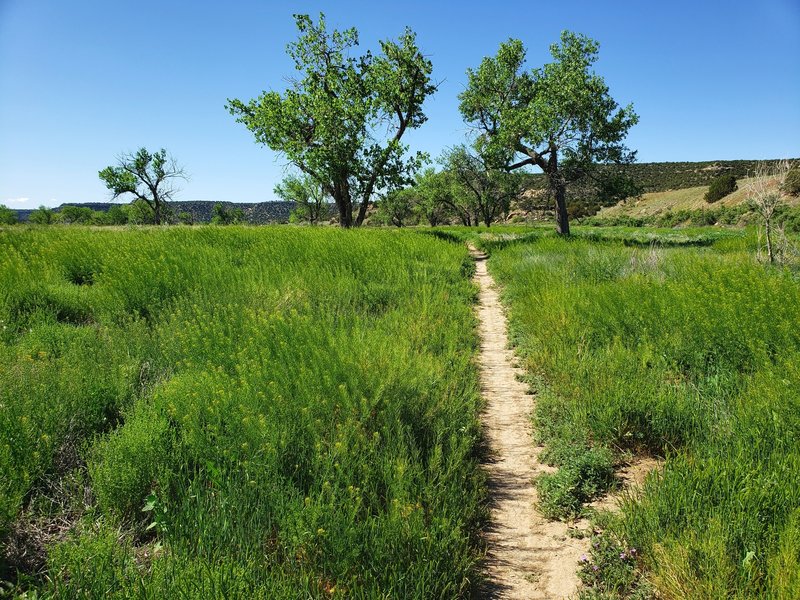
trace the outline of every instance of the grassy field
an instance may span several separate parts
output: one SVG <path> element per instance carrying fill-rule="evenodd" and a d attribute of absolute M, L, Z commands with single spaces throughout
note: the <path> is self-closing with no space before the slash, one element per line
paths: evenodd
<path fill-rule="evenodd" d="M 511 240 L 481 236 L 482 244 L 491 251 L 490 268 L 505 290 L 514 338 L 538 394 L 535 427 L 546 448 L 545 458 L 560 469 L 538 481 L 542 509 L 555 518 L 571 518 L 585 512 L 585 504 L 615 485 L 614 466 L 642 455 L 665 458 L 663 469 L 649 476 L 640 497 L 628 497 L 619 516 L 598 517 L 592 552 L 582 567 L 586 598 L 649 597 L 656 591 L 661 598 L 800 598 L 800 330 L 800 285 L 796 273 L 754 262 L 753 239 L 743 234 L 683 232 L 684 240 L 662 245 L 656 233 L 651 244 L 627 243 L 623 230 L 587 237 L 581 231 L 569 241 L 542 232 Z"/>
<path fill-rule="evenodd" d="M 415 233 L 299 228 L 199 228 L 103 230 L 51 228 L 0 231 L 0 521 L 3 589 L 12 594 L 28 590 L 42 597 L 243 598 L 454 598 L 468 595 L 479 551 L 475 534 L 483 516 L 483 486 L 476 464 L 479 398 L 473 358 L 476 348 L 470 261 L 465 247 Z"/>
<path fill-rule="evenodd" d="M 543 512 L 559 520 L 590 514 L 586 504 L 616 486 L 615 469 L 641 456 L 660 457 L 664 466 L 649 476 L 640 495 L 627 497 L 619 515 L 594 515 L 592 550 L 581 568 L 585 598 L 763 598 L 783 600 L 800 598 L 800 282 L 796 271 L 755 262 L 755 234 L 746 230 L 576 227 L 570 240 L 557 239 L 550 229 L 518 226 L 405 231 L 278 227 L 136 229 L 14 228 L 0 232 L 0 593 L 28 593 L 47 598 L 108 597 L 259 598 L 468 598 L 479 576 L 479 530 L 485 518 L 486 494 L 477 464 L 481 445 L 472 268 L 464 242 L 470 241 L 490 251 L 490 269 L 503 287 L 515 342 L 538 395 L 534 426 L 556 472 L 537 480 Z"/>

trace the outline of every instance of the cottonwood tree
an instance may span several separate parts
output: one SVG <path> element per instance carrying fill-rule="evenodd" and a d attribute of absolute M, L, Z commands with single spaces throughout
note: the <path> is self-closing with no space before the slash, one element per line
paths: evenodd
<path fill-rule="evenodd" d="M 429 167 L 415 176 L 413 188 L 414 202 L 413 208 L 420 219 L 427 220 L 430 226 L 434 227 L 446 221 L 450 212 L 448 204 L 452 204 L 453 194 L 453 181 L 449 173 L 436 171 Z"/>
<path fill-rule="evenodd" d="M 403 227 L 413 215 L 416 196 L 413 188 L 408 187 L 389 191 L 377 204 L 377 217 L 379 221 L 399 227 Z"/>
<path fill-rule="evenodd" d="M 285 156 L 289 162 L 319 183 L 334 200 L 339 211 L 339 222 L 342 227 L 361 225 L 375 192 L 402 187 L 426 158 L 420 153 L 404 159 L 407 148 L 401 141 L 406 131 L 419 127 L 427 120 L 421 105 L 436 89 L 431 80 L 432 65 L 417 46 L 415 33 L 407 28 L 397 41 L 381 41 L 379 53 L 352 56 L 350 52 L 359 43 L 356 28 L 327 31 L 324 14 L 314 23 L 308 15 L 295 15 L 300 39 L 288 45 L 287 51 L 300 75 L 283 94 L 271 90 L 246 103 L 236 99 L 228 100 L 226 108 L 254 134 L 256 141 Z"/>
<path fill-rule="evenodd" d="M 555 199 L 557 232 L 568 236 L 567 185 L 571 179 L 588 176 L 596 163 L 630 163 L 636 156 L 622 143 L 628 131 L 639 119 L 631 105 L 621 108 L 611 96 L 603 78 L 590 71 L 598 56 L 598 43 L 583 35 L 564 31 L 559 42 L 550 46 L 553 62 L 529 71 L 525 71 L 526 50 L 520 40 L 512 39 L 500 45 L 497 56 L 484 58 L 477 70 L 468 69 L 468 87 L 459 95 L 461 115 L 477 130 L 476 149 L 489 162 L 509 170 L 536 165 L 546 174 L 550 191 Z"/>
<path fill-rule="evenodd" d="M 444 153 L 443 163 L 458 187 L 452 199 L 454 208 L 460 205 L 462 212 L 472 212 L 472 218 L 467 217 L 467 221 L 475 225 L 482 221 L 488 228 L 503 213 L 508 211 L 512 200 L 520 195 L 522 188 L 518 179 L 504 170 L 494 168 L 481 156 L 462 145 Z M 466 199 L 465 203 L 460 202 L 455 198 L 460 197 Z"/>
<path fill-rule="evenodd" d="M 143 202 L 153 211 L 153 222 L 157 225 L 161 224 L 166 203 L 172 200 L 178 189 L 175 182 L 179 179 L 187 180 L 185 170 L 163 149 L 151 154 L 143 147 L 135 153 L 123 154 L 119 157 L 117 165 L 107 167 L 99 172 L 99 176 L 112 192 L 114 198 L 130 193 L 135 201 Z"/>
<path fill-rule="evenodd" d="M 329 197 L 325 192 L 324 186 L 309 175 L 298 176 L 292 175 L 287 177 L 274 188 L 274 193 L 284 200 L 295 203 L 295 208 L 292 213 L 294 218 L 300 221 L 306 221 L 313 225 L 321 221 L 329 216 Z"/>

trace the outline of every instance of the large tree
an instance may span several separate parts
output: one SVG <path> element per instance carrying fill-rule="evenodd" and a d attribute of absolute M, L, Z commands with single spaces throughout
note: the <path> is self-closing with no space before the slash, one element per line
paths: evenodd
<path fill-rule="evenodd" d="M 590 69 L 598 57 L 598 43 L 583 35 L 564 31 L 560 43 L 551 45 L 550 50 L 554 60 L 537 69 L 525 70 L 526 51 L 521 41 L 513 39 L 501 44 L 497 56 L 485 58 L 476 70 L 468 69 L 468 86 L 460 95 L 460 109 L 465 120 L 477 129 L 476 149 L 488 161 L 509 170 L 538 165 L 547 176 L 549 188 L 555 199 L 557 231 L 568 236 L 567 185 L 570 180 L 586 177 L 597 163 L 631 163 L 636 156 L 622 143 L 628 131 L 639 119 L 631 105 L 621 108 L 611 96 L 603 79 Z"/>
<path fill-rule="evenodd" d="M 133 196 L 133 201 L 144 202 L 153 211 L 153 220 L 156 225 L 161 223 L 165 204 L 170 201 L 178 190 L 175 184 L 175 179 L 186 179 L 185 172 L 167 152 L 164 148 L 152 154 L 144 148 L 140 148 L 136 153 L 120 155 L 117 166 L 109 166 L 99 172 L 99 176 L 113 193 L 113 199 L 128 193 Z"/>
<path fill-rule="evenodd" d="M 321 184 L 338 206 L 341 227 L 349 227 L 362 224 L 373 196 L 377 191 L 395 188 L 407 183 L 424 158 L 421 154 L 404 159 L 408 147 L 400 142 L 406 131 L 420 126 L 427 119 L 422 110 L 423 101 L 436 89 L 430 79 L 432 64 L 418 49 L 414 32 L 407 28 L 397 41 L 382 41 L 379 54 L 351 55 L 351 49 L 358 45 L 358 32 L 354 29 L 328 31 L 322 13 L 315 24 L 308 15 L 294 15 L 300 35 L 297 41 L 289 44 L 287 50 L 300 74 L 283 94 L 271 90 L 246 103 L 236 99 L 228 100 L 227 109 L 254 134 L 256 141 L 284 155 L 292 164 Z M 354 206 L 359 210 L 354 218 Z"/>

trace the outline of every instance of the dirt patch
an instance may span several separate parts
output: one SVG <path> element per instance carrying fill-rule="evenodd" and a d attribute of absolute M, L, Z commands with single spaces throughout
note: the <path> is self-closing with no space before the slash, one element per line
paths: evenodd
<path fill-rule="evenodd" d="M 479 597 L 528 600 L 564 598 L 575 593 L 579 585 L 577 570 L 580 556 L 588 551 L 588 540 L 570 538 L 568 524 L 547 520 L 536 508 L 537 497 L 533 481 L 537 475 L 553 470 L 538 461 L 540 449 L 534 446 L 531 421 L 534 399 L 520 380 L 521 371 L 514 366 L 514 354 L 508 347 L 507 323 L 494 282 L 486 267 L 486 256 L 470 248 L 477 264 L 475 280 L 480 287 L 478 313 L 481 344 L 479 361 L 482 393 L 485 401 L 483 423 L 489 454 L 484 466 L 492 501 L 489 525 L 483 534 L 488 550 L 485 562 L 486 585 L 479 592 Z"/>
<path fill-rule="evenodd" d="M 597 510 L 605 510 L 615 512 L 619 510 L 621 500 L 624 494 L 629 493 L 636 494 L 643 484 L 647 475 L 652 471 L 661 469 L 664 460 L 650 457 L 635 457 L 615 472 L 620 484 L 617 490 L 589 504 L 589 506 Z"/>

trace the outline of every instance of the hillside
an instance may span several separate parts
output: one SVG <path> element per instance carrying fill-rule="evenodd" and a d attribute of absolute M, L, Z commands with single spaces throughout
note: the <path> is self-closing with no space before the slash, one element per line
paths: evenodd
<path fill-rule="evenodd" d="M 255 224 L 280 223 L 287 223 L 291 212 L 295 207 L 295 202 L 273 201 L 274 202 L 246 203 L 220 202 L 227 210 L 238 208 L 243 211 L 247 222 Z M 212 201 L 171 201 L 170 206 L 177 215 L 184 212 L 192 215 L 194 222 L 206 223 L 211 221 L 214 205 L 218 202 Z"/>
<path fill-rule="evenodd" d="M 707 186 L 716 177 L 723 174 L 730 174 L 739 179 L 745 178 L 756 170 L 758 164 L 764 162 L 773 163 L 778 161 L 773 159 L 765 161 L 755 160 L 712 161 L 694 162 L 668 162 L 638 163 L 621 167 L 622 172 L 631 177 L 643 192 L 659 192 Z"/>
<path fill-rule="evenodd" d="M 738 180 L 738 190 L 714 203 L 705 202 L 704 196 L 708 189 L 707 185 L 671 190 L 646 193 L 638 198 L 631 198 L 609 207 L 602 208 L 596 216 L 601 219 L 608 218 L 629 217 L 645 219 L 683 211 L 696 211 L 736 207 L 747 201 L 747 189 L 750 179 L 746 178 Z M 791 206 L 800 205 L 800 197 L 785 196 L 784 201 Z"/>
<path fill-rule="evenodd" d="M 621 166 L 600 166 L 600 170 L 610 169 L 628 176 L 643 193 L 684 189 L 707 185 L 716 177 L 723 174 L 732 174 L 739 180 L 754 172 L 760 162 L 775 163 L 777 158 L 764 161 L 754 160 L 707 161 L 697 162 L 663 162 L 637 163 Z M 547 183 L 542 173 L 528 174 L 528 186 L 532 189 L 543 189 Z"/>
<path fill-rule="evenodd" d="M 746 191 L 750 178 L 738 180 L 739 189 L 720 200 L 711 204 L 705 201 L 704 196 L 708 189 L 707 185 L 671 190 L 646 193 L 639 198 L 631 198 L 610 207 L 605 207 L 598 213 L 598 217 L 631 216 L 639 216 L 643 217 L 657 215 L 669 211 L 675 212 L 682 210 L 692 211 L 713 208 L 737 206 L 746 201 L 747 197 Z M 798 204 L 798 198 L 786 197 L 787 203 L 794 205 Z"/>

